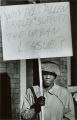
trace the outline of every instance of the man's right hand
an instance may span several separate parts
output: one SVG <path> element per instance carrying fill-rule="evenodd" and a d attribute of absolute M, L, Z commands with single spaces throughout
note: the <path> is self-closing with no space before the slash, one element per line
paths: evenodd
<path fill-rule="evenodd" d="M 40 106 L 44 106 L 45 104 L 45 97 L 41 96 L 38 98 L 37 99 L 36 104 L 38 104 Z"/>
<path fill-rule="evenodd" d="M 39 113 L 41 110 L 41 106 L 44 106 L 45 104 L 45 97 L 41 96 L 39 98 L 38 97 L 35 103 L 35 104 L 32 105 L 31 108 L 34 108 L 36 113 Z"/>

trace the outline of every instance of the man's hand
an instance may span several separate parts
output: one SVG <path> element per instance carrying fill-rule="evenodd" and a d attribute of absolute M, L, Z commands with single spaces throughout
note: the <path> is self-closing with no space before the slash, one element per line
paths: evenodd
<path fill-rule="evenodd" d="M 37 101 L 36 101 L 38 105 L 39 103 L 39 106 L 44 106 L 45 104 L 45 97 L 41 96 L 38 98 L 37 97 Z"/>
<path fill-rule="evenodd" d="M 24 120 L 22 119 L 26 120 L 31 119 L 35 114 L 35 110 L 33 109 L 35 108 L 31 109 L 27 111 L 23 111 L 21 114 L 21 119 Z"/>
<path fill-rule="evenodd" d="M 31 108 L 34 108 L 36 113 L 39 113 L 41 110 L 41 106 L 44 106 L 45 104 L 45 97 L 41 96 L 39 98 L 38 97 L 35 103 L 35 104 L 32 105 Z"/>

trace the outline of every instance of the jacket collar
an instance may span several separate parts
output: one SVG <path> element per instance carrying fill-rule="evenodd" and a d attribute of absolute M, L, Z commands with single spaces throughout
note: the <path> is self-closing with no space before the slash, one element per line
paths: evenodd
<path fill-rule="evenodd" d="M 58 84 L 57 86 L 54 82 L 54 85 L 51 89 L 46 92 L 49 92 L 51 94 L 55 94 L 58 89 Z M 46 91 L 45 88 L 44 91 Z"/>

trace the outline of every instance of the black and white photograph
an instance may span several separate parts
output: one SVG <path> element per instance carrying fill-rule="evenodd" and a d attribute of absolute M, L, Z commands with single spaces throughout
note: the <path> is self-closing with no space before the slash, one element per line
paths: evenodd
<path fill-rule="evenodd" d="M 21 113 L 22 120 L 25 119 L 39 120 L 41 119 L 40 116 L 41 106 L 43 106 L 44 110 L 43 112 L 44 116 L 44 120 L 51 120 L 51 119 L 55 120 L 59 119 L 57 120 L 75 120 L 74 102 L 72 96 L 71 92 L 69 91 L 67 87 L 69 82 L 66 80 L 69 79 L 69 78 L 67 74 L 67 70 L 70 70 L 67 68 L 70 68 L 68 60 L 70 59 L 66 58 L 60 57 L 62 58 L 57 58 L 41 59 L 41 63 L 42 79 L 42 86 L 43 92 L 41 97 L 41 94 L 39 86 L 40 82 L 38 78 L 39 78 L 39 73 L 38 69 L 39 69 L 37 65 L 36 67 L 36 60 L 33 60 L 33 70 L 33 74 L 32 78 L 29 75 L 31 74 L 31 72 L 29 72 L 29 68 L 30 69 L 28 64 L 30 64 L 29 62 L 31 62 L 30 59 L 28 63 L 28 60 L 27 63 L 27 72 L 29 76 L 28 75 L 27 78 L 27 90 L 25 94 L 24 94 L 22 106 Z M 38 64 L 38 59 L 37 62 Z M 31 80 L 32 80 L 32 84 L 31 81 Z M 31 69 L 30 71 L 32 71 Z M 69 72 L 68 74 L 70 74 Z M 30 84 L 29 82 L 30 80 Z"/>
<path fill-rule="evenodd" d="M 77 120 L 77 45 L 77 0 L 0 0 L 0 120 Z"/>

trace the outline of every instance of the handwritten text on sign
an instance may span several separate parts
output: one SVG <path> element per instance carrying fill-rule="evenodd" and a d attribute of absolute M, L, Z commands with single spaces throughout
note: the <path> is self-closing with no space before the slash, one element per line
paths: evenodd
<path fill-rule="evenodd" d="M 24 59 L 32 58 L 36 58 L 41 57 L 39 58 L 51 57 L 70 56 L 72 55 L 71 33 L 70 22 L 70 18 L 69 3 L 67 2 L 62 2 L 58 3 L 50 3 L 38 4 L 24 5 L 10 6 L 6 6 L 2 7 L 1 23 L 2 27 L 2 36 L 3 48 L 3 52 L 4 60 Z"/>

